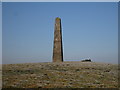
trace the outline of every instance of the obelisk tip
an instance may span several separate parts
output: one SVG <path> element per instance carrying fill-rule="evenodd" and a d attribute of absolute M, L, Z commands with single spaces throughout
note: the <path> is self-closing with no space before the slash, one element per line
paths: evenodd
<path fill-rule="evenodd" d="M 62 20 L 58 17 L 56 17 L 56 20 Z"/>

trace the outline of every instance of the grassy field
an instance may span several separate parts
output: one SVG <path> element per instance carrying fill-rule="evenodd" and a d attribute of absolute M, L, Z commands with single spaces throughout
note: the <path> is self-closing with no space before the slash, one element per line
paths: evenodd
<path fill-rule="evenodd" d="M 34 63 L 16 64 L 4 64 L 2 67 L 2 80 L 3 78 L 2 87 L 5 88 L 117 88 L 118 86 L 118 68 L 117 64 L 98 63 L 92 62 L 80 62 L 75 61 L 77 62 L 72 62 L 54 63 Z"/>

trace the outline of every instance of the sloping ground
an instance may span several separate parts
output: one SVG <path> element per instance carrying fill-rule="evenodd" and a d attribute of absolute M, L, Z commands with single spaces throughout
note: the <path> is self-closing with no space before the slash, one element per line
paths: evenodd
<path fill-rule="evenodd" d="M 3 77 L 2 75 L 3 80 L 2 84 L 3 88 L 13 88 L 11 87 L 18 88 L 89 88 L 117 88 L 118 86 L 118 68 L 117 64 L 107 64 L 103 63 L 87 62 L 64 62 L 62 63 L 34 63 L 16 64 L 9 64 L 3 65 L 2 70 L 3 68 Z"/>
<path fill-rule="evenodd" d="M 2 87 L 2 64 L 0 64 L 0 90 Z"/>

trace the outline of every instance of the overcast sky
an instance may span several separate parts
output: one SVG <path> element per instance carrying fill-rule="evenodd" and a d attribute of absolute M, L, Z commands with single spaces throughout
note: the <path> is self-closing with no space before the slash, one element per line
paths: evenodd
<path fill-rule="evenodd" d="M 5 3 L 5 1 L 2 5 L 2 16 L 3 14 L 2 21 L 3 26 L 2 33 L 3 37 L 2 41 L 3 49 L 2 55 L 3 53 L 3 64 L 15 63 L 46 62 L 52 62 L 53 43 L 55 18 L 60 17 L 62 21 L 62 27 L 63 43 L 64 57 L 64 61 L 79 61 L 83 59 L 89 58 L 93 61 L 98 62 L 117 63 L 118 61 L 118 3 L 116 2 L 102 2 L 104 3 L 96 2 L 91 2 L 67 3 L 52 3 L 54 2 L 46 3 L 39 2 L 33 3 L 26 2 L 20 3 Z"/>

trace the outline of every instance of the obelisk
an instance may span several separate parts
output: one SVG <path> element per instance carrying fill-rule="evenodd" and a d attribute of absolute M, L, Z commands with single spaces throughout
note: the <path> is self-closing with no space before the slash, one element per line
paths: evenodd
<path fill-rule="evenodd" d="M 54 40 L 53 53 L 53 62 L 63 62 L 63 53 L 62 40 L 62 31 L 61 24 L 61 20 L 58 16 L 55 20 L 54 34 Z"/>

